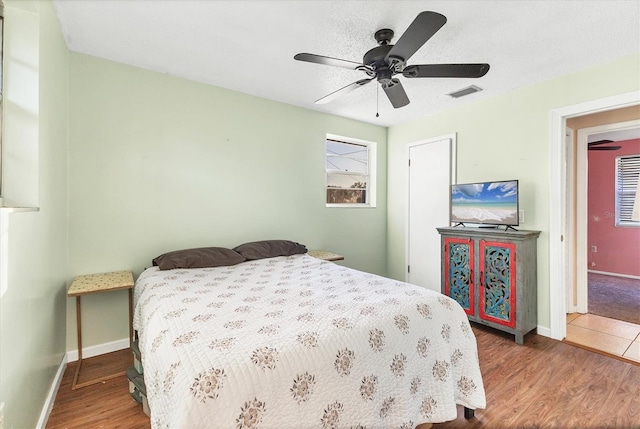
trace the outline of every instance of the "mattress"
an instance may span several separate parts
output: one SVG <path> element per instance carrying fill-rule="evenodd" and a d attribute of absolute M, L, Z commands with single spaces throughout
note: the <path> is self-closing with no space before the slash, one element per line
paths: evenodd
<path fill-rule="evenodd" d="M 381 428 L 412 428 L 421 423 L 454 420 L 457 416 L 456 404 L 473 409 L 485 407 L 485 394 L 478 361 L 476 341 L 464 311 L 455 301 L 441 294 L 420 287 L 351 269 L 305 255 L 295 255 L 243 262 L 235 266 L 161 271 L 156 266 L 145 270 L 137 280 L 134 290 L 134 327 L 137 331 L 153 428 Z"/>

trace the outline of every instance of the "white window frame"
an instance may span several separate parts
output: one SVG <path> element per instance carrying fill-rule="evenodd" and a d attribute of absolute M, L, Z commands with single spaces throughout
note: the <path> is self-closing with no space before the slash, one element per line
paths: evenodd
<path fill-rule="evenodd" d="M 633 211 L 640 210 L 637 206 L 640 202 L 638 197 L 640 181 L 640 155 L 635 154 L 615 157 L 615 227 L 640 227 L 640 220 L 633 220 Z"/>
<path fill-rule="evenodd" d="M 355 207 L 364 208 L 376 208 L 377 182 L 377 143 L 350 137 L 341 136 L 333 134 L 326 134 L 325 145 L 325 177 L 324 198 L 326 207 L 346 207 L 351 208 Z M 351 144 L 366 146 L 368 150 L 368 172 L 367 189 L 365 196 L 366 200 L 364 203 L 327 203 L 327 192 L 328 184 L 327 177 L 329 173 L 335 174 L 337 171 L 326 168 L 327 161 L 326 156 L 326 140 L 331 140 Z"/>
<path fill-rule="evenodd" d="M 4 4 L 2 0 L 0 0 L 0 207 L 3 207 L 2 190 L 2 176 L 3 172 L 2 167 L 2 163 L 3 159 L 2 154 L 2 138 L 4 122 L 3 121 L 3 109 L 4 87 L 4 61 L 3 57 L 4 49 Z"/>

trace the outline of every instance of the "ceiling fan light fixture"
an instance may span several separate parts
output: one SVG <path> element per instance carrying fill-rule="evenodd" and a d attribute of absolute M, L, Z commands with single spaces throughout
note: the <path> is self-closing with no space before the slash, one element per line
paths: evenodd
<path fill-rule="evenodd" d="M 448 94 L 447 95 L 453 98 L 458 98 L 472 94 L 483 90 L 480 87 L 473 85 L 470 86 L 453 92 L 452 92 Z"/>

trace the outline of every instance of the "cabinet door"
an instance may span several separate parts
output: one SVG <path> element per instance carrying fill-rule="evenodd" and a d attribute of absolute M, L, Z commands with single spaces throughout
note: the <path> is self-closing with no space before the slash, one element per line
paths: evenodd
<path fill-rule="evenodd" d="M 510 327 L 515 329 L 516 321 L 516 247 L 514 243 L 494 242 L 480 240 L 479 247 L 481 269 L 479 278 L 480 282 L 479 297 L 480 295 L 479 317 L 484 320 Z"/>
<path fill-rule="evenodd" d="M 447 237 L 445 239 L 445 253 L 444 257 L 445 263 L 445 294 L 457 301 L 468 315 L 475 316 L 475 292 L 473 271 L 474 265 L 473 242 L 471 239 L 466 239 Z"/>

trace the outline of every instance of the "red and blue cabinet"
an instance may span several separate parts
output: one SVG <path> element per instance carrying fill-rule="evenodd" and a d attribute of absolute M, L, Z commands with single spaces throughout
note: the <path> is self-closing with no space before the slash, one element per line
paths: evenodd
<path fill-rule="evenodd" d="M 523 344 L 525 334 L 537 327 L 537 239 L 540 231 L 503 231 L 464 227 L 438 228 L 442 241 L 442 292 L 459 303 L 471 321 L 479 323 L 514 334 L 517 344 Z"/>

